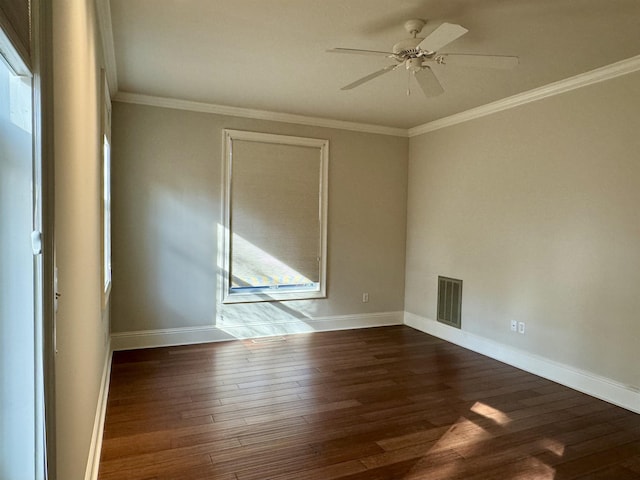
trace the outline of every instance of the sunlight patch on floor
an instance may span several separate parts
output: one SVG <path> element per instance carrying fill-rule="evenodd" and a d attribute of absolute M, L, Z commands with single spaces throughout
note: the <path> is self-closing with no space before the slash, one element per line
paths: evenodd
<path fill-rule="evenodd" d="M 540 446 L 553 454 L 558 457 L 562 457 L 564 455 L 565 445 L 557 440 L 550 438 L 543 438 L 539 443 Z"/>
<path fill-rule="evenodd" d="M 494 436 L 483 428 L 474 422 L 469 420 L 464 417 L 460 417 L 456 423 L 433 445 L 429 452 L 435 452 L 452 448 L 458 446 L 475 443 L 485 439 L 489 439 Z"/>
<path fill-rule="evenodd" d="M 471 408 L 470 410 L 475 413 L 482 416 L 486 417 L 496 422 L 497 424 L 502 425 L 508 424 L 511 420 L 509 416 L 503 412 L 481 402 L 476 402 Z"/>

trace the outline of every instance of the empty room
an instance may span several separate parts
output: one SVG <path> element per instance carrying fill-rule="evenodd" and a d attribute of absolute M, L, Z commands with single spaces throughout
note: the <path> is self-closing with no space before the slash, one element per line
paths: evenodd
<path fill-rule="evenodd" d="M 1 259 L 2 416 L 0 478 L 23 480 L 195 480 L 640 479 L 640 3 L 634 0 L 214 0 L 12 0 L 0 7 L 2 78 L 0 83 Z"/>

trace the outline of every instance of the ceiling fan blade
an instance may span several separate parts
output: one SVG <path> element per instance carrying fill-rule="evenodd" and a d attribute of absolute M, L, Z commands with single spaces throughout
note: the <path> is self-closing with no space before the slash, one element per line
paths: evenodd
<path fill-rule="evenodd" d="M 349 90 L 354 88 L 373 79 L 397 68 L 399 66 L 404 64 L 401 63 L 397 64 L 390 65 L 382 69 L 372 73 L 364 77 L 341 88 L 341 90 Z"/>
<path fill-rule="evenodd" d="M 442 58 L 442 60 L 435 60 L 439 63 L 447 65 L 452 65 L 470 67 L 477 67 L 501 69 L 508 69 L 515 68 L 519 63 L 519 57 L 515 56 L 490 55 L 474 54 L 442 54 L 437 56 Z"/>
<path fill-rule="evenodd" d="M 414 73 L 416 79 L 425 96 L 429 97 L 433 97 L 444 93 L 444 90 L 437 78 L 433 72 L 429 67 L 426 67 L 421 70 Z"/>
<path fill-rule="evenodd" d="M 460 25 L 447 23 L 443 23 L 422 41 L 418 46 L 418 48 L 431 52 L 436 52 L 443 47 L 468 32 L 468 30 Z"/>
<path fill-rule="evenodd" d="M 332 53 L 355 54 L 362 55 L 391 56 L 395 55 L 391 52 L 384 52 L 380 51 L 366 50 L 346 48 L 335 48 L 326 51 Z"/>

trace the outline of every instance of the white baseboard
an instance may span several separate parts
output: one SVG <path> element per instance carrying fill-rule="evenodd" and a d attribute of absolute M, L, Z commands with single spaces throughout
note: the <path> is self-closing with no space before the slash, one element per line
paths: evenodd
<path fill-rule="evenodd" d="M 169 346 L 204 343 L 278 335 L 313 332 L 374 327 L 403 324 L 404 311 L 366 314 L 360 314 L 307 318 L 295 321 L 276 323 L 244 324 L 234 324 L 224 323 L 219 326 L 203 326 L 115 333 L 111 334 L 111 343 L 113 351 Z"/>
<path fill-rule="evenodd" d="M 450 342 L 555 382 L 640 414 L 640 393 L 632 388 L 607 378 L 560 363 L 511 347 L 465 331 L 450 327 L 430 319 L 413 314 L 405 312 L 404 323 L 411 327 Z"/>
<path fill-rule="evenodd" d="M 234 339 L 234 338 L 214 326 L 201 326 L 199 327 L 188 327 L 165 329 L 125 332 L 111 334 L 111 343 L 113 351 L 170 346 L 215 342 Z"/>
<path fill-rule="evenodd" d="M 350 329 L 377 327 L 383 326 L 400 325 L 404 324 L 404 312 L 398 311 L 396 312 L 388 312 L 365 314 L 344 315 L 340 316 L 319 317 L 307 320 L 306 323 L 313 327 L 314 331 L 330 331 Z"/>
<path fill-rule="evenodd" d="M 87 464 L 84 480 L 97 480 L 98 478 L 100 460 L 104 427 L 108 396 L 111 367 L 112 350 L 109 342 L 106 347 L 106 352 L 101 383 L 93 429 Z"/>

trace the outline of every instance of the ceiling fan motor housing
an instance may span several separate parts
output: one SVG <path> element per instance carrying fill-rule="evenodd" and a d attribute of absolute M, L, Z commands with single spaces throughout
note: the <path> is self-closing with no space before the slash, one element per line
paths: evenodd
<path fill-rule="evenodd" d="M 397 43 L 393 46 L 393 53 L 396 55 L 405 59 L 417 57 L 422 51 L 416 48 L 421 42 L 422 42 L 423 38 L 411 38 L 404 40 Z"/>

